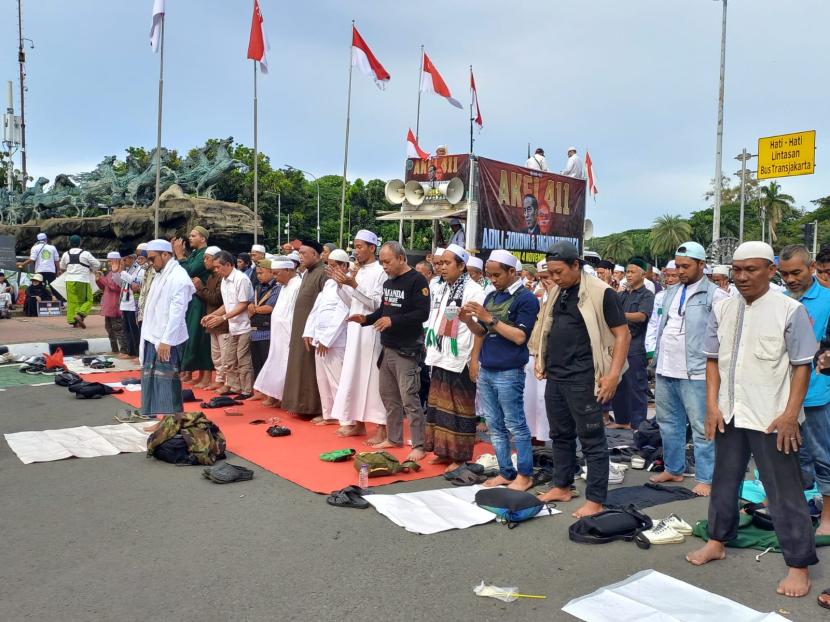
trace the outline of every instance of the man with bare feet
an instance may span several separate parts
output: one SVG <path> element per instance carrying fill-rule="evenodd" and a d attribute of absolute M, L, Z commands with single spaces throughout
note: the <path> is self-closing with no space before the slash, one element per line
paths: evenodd
<path fill-rule="evenodd" d="M 603 281 L 584 273 L 577 248 L 569 242 L 557 242 L 547 252 L 548 270 L 555 285 L 542 308 L 530 344 L 530 350 L 536 357 L 536 378 L 546 378 L 545 398 L 553 450 L 554 469 L 553 488 L 539 498 L 545 501 L 570 502 L 576 467 L 576 438 L 579 438 L 587 466 L 586 503 L 572 514 L 579 518 L 600 512 L 607 495 L 609 472 L 609 456 L 603 419 L 602 405 L 613 398 L 625 367 L 630 339 L 630 333 L 617 293 Z"/>
<path fill-rule="evenodd" d="M 335 434 L 341 437 L 362 436 L 366 434 L 365 421 L 378 424 L 377 432 L 366 442 L 373 445 L 386 439 L 386 411 L 380 396 L 378 385 L 379 373 L 377 362 L 381 351 L 380 334 L 371 327 L 364 327 L 354 322 L 348 322 L 342 374 L 332 410 L 332 418 L 339 420 L 340 426 Z M 341 268 L 331 268 L 331 276 L 339 285 L 338 293 L 345 304 L 350 306 L 350 315 L 370 315 L 382 304 L 383 286 L 387 276 L 375 255 L 378 243 L 377 234 L 367 230 L 361 230 L 354 237 L 354 254 L 357 265 L 356 274 Z"/>
<path fill-rule="evenodd" d="M 714 444 L 705 437 L 704 425 L 706 414 L 706 358 L 702 351 L 706 328 L 714 304 L 729 296 L 704 276 L 706 253 L 700 244 L 690 241 L 680 246 L 675 253 L 675 267 L 679 283 L 668 288 L 663 296 L 655 351 L 656 367 L 655 403 L 657 420 L 663 443 L 665 470 L 651 477 L 653 483 L 681 482 L 686 468 L 686 431 L 687 419 L 691 427 L 694 446 L 696 487 L 692 491 L 701 496 L 710 495 L 714 460 Z"/>
<path fill-rule="evenodd" d="M 379 449 L 403 447 L 403 413 L 408 417 L 412 449 L 406 460 L 418 461 L 424 458 L 424 414 L 419 400 L 420 378 L 420 359 L 423 346 L 423 323 L 429 316 L 430 295 L 426 279 L 407 264 L 406 252 L 399 242 L 392 241 L 384 243 L 380 250 L 380 262 L 388 278 L 383 285 L 383 303 L 377 310 L 367 316 L 353 314 L 348 321 L 372 327 L 379 333 L 382 349 L 379 372 L 379 391 L 386 410 L 387 439 L 373 445 Z"/>
<path fill-rule="evenodd" d="M 803 439 L 802 447 L 799 453 L 805 489 L 816 483 L 823 498 L 821 521 L 815 535 L 830 535 L 830 377 L 815 372 L 810 377 L 809 387 L 804 402 L 805 420 L 801 428 Z M 816 340 L 825 341 L 830 317 L 830 290 L 822 286 L 814 276 L 815 264 L 807 248 L 802 245 L 791 245 L 783 248 L 779 253 L 779 271 L 791 296 L 803 304 L 811 320 Z"/>
<path fill-rule="evenodd" d="M 767 243 L 754 241 L 741 244 L 733 254 L 733 275 L 740 295 L 729 298 L 716 305 L 709 319 L 703 349 L 706 356 L 707 413 L 705 427 L 706 437 L 715 441 L 715 461 L 708 519 L 709 542 L 685 557 L 691 564 L 698 565 L 725 558 L 725 544 L 737 537 L 739 519 L 738 494 L 750 457 L 754 458 L 768 497 L 770 513 L 788 572 L 776 589 L 779 594 L 794 597 L 806 596 L 811 586 L 808 567 L 818 562 L 812 525 L 803 494 L 799 457 L 800 436 L 799 422 L 804 420 L 803 402 L 817 345 L 807 312 L 801 303 L 770 290 L 769 281 L 776 272 L 773 250 Z"/>
<path fill-rule="evenodd" d="M 525 367 L 529 359 L 527 342 L 536 322 L 539 304 L 534 294 L 524 286 L 517 270 L 517 259 L 506 250 L 493 250 L 484 268 L 496 291 L 487 295 L 483 304 L 471 301 L 464 305 L 462 319 L 477 338 L 472 358 L 477 360 L 477 379 L 477 390 L 499 466 L 499 475 L 486 481 L 485 486 L 507 485 L 511 489 L 525 491 L 532 487 L 533 459 L 531 436 L 524 409 Z M 511 454 L 511 436 L 517 451 L 517 466 L 513 466 Z"/>

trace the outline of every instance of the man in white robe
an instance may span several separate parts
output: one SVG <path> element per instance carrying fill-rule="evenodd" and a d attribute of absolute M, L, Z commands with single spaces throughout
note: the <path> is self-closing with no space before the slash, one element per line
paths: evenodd
<path fill-rule="evenodd" d="M 295 263 L 285 257 L 272 262 L 272 272 L 276 281 L 283 287 L 271 313 L 271 331 L 268 357 L 254 384 L 254 389 L 267 396 L 261 403 L 266 406 L 279 407 L 281 403 L 288 362 L 290 339 L 296 299 L 302 280 L 297 274 Z"/>
<path fill-rule="evenodd" d="M 305 326 L 303 338 L 307 346 L 316 349 L 315 368 L 323 414 L 310 420 L 316 425 L 335 424 L 339 422 L 332 417 L 332 409 L 340 381 L 346 344 L 346 325 L 350 307 L 341 298 L 338 292 L 340 285 L 333 279 L 328 279 L 316 300 Z M 330 250 L 327 262 L 330 270 L 348 270 L 349 258 L 346 252 L 341 249 Z"/>
<path fill-rule="evenodd" d="M 385 439 L 386 412 L 379 391 L 379 370 L 376 364 L 381 351 L 380 333 L 370 326 L 363 327 L 351 321 L 347 328 L 347 339 L 341 376 L 331 415 L 341 423 L 336 434 L 343 437 L 365 435 L 367 421 L 378 425 L 378 431 L 367 443 L 380 442 Z M 354 254 L 359 267 L 356 276 L 339 269 L 332 270 L 332 278 L 339 284 L 338 295 L 350 308 L 349 315 L 371 315 L 382 303 L 383 285 L 388 277 L 375 256 L 378 243 L 377 235 L 371 231 L 361 230 L 355 235 Z"/>
<path fill-rule="evenodd" d="M 187 273 L 173 257 L 172 245 L 168 240 L 156 239 L 147 244 L 148 261 L 157 272 L 150 287 L 141 328 L 140 358 L 142 362 L 141 381 L 141 413 L 145 415 L 159 415 L 179 413 L 183 411 L 180 374 L 184 344 L 188 338 L 185 316 L 188 305 L 196 289 Z"/>

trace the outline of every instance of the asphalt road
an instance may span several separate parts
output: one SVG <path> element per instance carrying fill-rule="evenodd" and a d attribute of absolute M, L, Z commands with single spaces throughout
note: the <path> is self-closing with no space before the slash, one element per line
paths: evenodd
<path fill-rule="evenodd" d="M 815 603 L 815 595 L 830 582 L 818 565 L 812 595 L 794 602 L 773 592 L 785 569 L 780 555 L 770 554 L 755 562 L 756 551 L 731 551 L 727 560 L 696 569 L 683 560 L 685 551 L 700 544 L 696 539 L 644 551 L 627 542 L 596 546 L 572 544 L 566 534 L 572 519 L 566 514 L 525 523 L 513 530 L 494 524 L 429 536 L 411 535 L 374 511 L 328 507 L 323 498 L 233 456 L 231 461 L 255 469 L 252 482 L 220 486 L 201 478 L 200 467 L 174 467 L 136 454 L 25 465 L 0 440 L 0 547 L 0 617 L 3 621 L 166 620 L 209 622 L 231 620 L 430 620 L 477 621 L 508 617 L 523 620 L 574 620 L 560 609 L 566 602 L 649 567 L 763 611 L 778 611 L 793 620 L 808 620 L 824 614 Z M 0 394 L 0 433 L 109 423 L 120 404 L 113 398 L 78 402 L 60 387 L 17 387 Z M 506 603 L 473 595 L 472 588 L 483 580 L 500 586 L 519 586 L 524 593 L 547 595 L 547 599 Z M 707 502 L 702 499 L 654 507 L 649 514 L 658 518 L 673 510 L 691 523 L 705 517 Z M 388 493 L 442 487 L 437 479 L 382 487 Z M 645 481 L 644 472 L 628 474 L 627 484 Z M 575 503 L 559 506 L 568 512 Z"/>

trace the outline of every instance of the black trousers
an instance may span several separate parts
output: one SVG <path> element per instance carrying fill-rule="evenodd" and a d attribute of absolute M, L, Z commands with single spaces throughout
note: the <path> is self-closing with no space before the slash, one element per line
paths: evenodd
<path fill-rule="evenodd" d="M 754 458 L 769 501 L 768 510 L 773 521 L 784 559 L 788 567 L 801 568 L 818 563 L 813 528 L 803 492 L 799 456 L 798 452 L 788 454 L 778 451 L 776 445 L 777 435 L 735 427 L 733 421 L 725 426 L 725 433 L 717 432 L 715 440 L 715 462 L 708 517 L 708 530 L 710 538 L 724 543 L 736 539 L 739 521 L 739 492 L 751 454 Z"/>
<path fill-rule="evenodd" d="M 598 503 L 604 503 L 607 495 L 609 471 L 609 454 L 606 440 L 602 406 L 594 394 L 594 383 L 582 384 L 556 382 L 548 378 L 545 391 L 546 408 L 553 448 L 553 460 L 554 466 L 553 485 L 562 488 L 569 488 L 574 483 L 574 474 L 578 472 L 576 456 L 576 439 L 579 438 L 588 469 L 587 478 L 586 499 Z"/>
<path fill-rule="evenodd" d="M 140 331 L 136 319 L 136 311 L 122 311 L 123 330 L 128 349 L 127 353 L 132 356 L 138 356 L 140 337 Z"/>
<path fill-rule="evenodd" d="M 614 414 L 614 421 L 619 424 L 630 424 L 632 429 L 637 429 L 647 416 L 648 399 L 647 394 L 648 385 L 647 366 L 647 358 L 645 352 L 629 355 L 627 359 L 629 367 L 623 376 L 612 401 L 612 406 Z"/>
<path fill-rule="evenodd" d="M 255 381 L 267 360 L 270 344 L 270 340 L 266 339 L 267 340 L 253 341 L 250 342 L 250 351 L 252 363 L 252 377 Z"/>

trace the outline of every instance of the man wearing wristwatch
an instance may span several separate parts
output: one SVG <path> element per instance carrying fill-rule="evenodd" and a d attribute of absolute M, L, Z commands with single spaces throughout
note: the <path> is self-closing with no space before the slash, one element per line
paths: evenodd
<path fill-rule="evenodd" d="M 529 359 L 527 342 L 536 321 L 539 304 L 534 294 L 525 288 L 517 272 L 517 259 L 506 250 L 493 250 L 486 264 L 487 275 L 496 290 L 485 297 L 484 304 L 469 301 L 463 307 L 459 317 L 476 337 L 470 364 L 470 376 L 477 384 L 477 390 L 499 466 L 499 475 L 486 481 L 485 486 L 506 485 L 510 488 L 524 491 L 532 487 L 533 461 L 530 430 L 527 424 L 524 407 L 525 367 Z M 517 452 L 517 467 L 513 466 L 511 455 L 511 436 Z"/>

